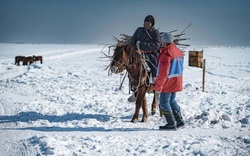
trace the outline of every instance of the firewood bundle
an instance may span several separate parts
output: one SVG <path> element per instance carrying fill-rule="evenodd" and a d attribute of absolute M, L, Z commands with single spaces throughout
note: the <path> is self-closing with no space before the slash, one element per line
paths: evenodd
<path fill-rule="evenodd" d="M 171 33 L 173 35 L 174 39 L 174 41 L 175 45 L 176 45 L 180 48 L 185 48 L 191 45 L 182 43 L 182 41 L 185 41 L 191 39 L 189 38 L 184 38 L 185 34 L 186 33 L 184 33 L 187 28 L 191 26 L 192 23 L 188 25 L 181 33 L 173 34 L 174 33 L 178 31 L 177 29 L 169 32 L 167 33 Z M 117 44 L 130 44 L 131 42 L 132 36 L 125 34 L 120 34 L 121 38 L 119 39 L 113 36 L 115 41 L 117 41 Z M 166 32 L 160 32 L 160 36 L 161 35 Z"/>

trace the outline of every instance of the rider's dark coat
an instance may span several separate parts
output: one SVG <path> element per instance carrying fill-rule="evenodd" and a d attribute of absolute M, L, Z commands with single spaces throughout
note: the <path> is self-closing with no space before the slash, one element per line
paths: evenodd
<path fill-rule="evenodd" d="M 160 34 L 158 30 L 157 30 L 153 27 L 148 30 L 147 30 L 143 27 L 142 27 L 137 28 L 137 29 L 132 37 L 131 41 L 131 45 L 136 49 L 137 49 L 137 44 L 136 46 L 137 41 L 140 41 L 140 50 L 146 51 L 145 52 L 146 56 L 148 59 L 146 61 L 151 70 L 152 76 L 155 77 L 156 77 L 156 65 L 158 53 L 158 51 L 160 47 Z"/>

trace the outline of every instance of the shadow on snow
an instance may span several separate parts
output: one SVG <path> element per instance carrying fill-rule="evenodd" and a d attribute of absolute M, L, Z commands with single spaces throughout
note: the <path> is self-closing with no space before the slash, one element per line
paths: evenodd
<path fill-rule="evenodd" d="M 35 112 L 22 112 L 18 114 L 11 116 L 0 116 L 0 124 L 5 123 L 6 123 L 29 122 L 41 120 L 46 120 L 50 122 L 64 122 L 76 120 L 89 119 L 95 119 L 98 121 L 103 122 L 107 122 L 111 120 L 112 116 L 99 114 L 85 114 L 69 113 L 61 116 L 51 115 L 43 115 L 39 113 Z M 46 131 L 95 131 L 101 131 L 105 132 L 120 131 L 142 131 L 149 130 L 151 129 L 139 128 L 118 128 L 106 129 L 102 127 L 63 127 L 53 126 L 49 127 L 43 126 L 45 127 L 35 127 L 15 128 L 3 128 L 0 130 L 25 130 Z M 131 115 L 126 117 L 121 117 L 124 119 L 131 119 Z M 130 120 L 126 121 L 129 122 L 129 121 Z"/>
<path fill-rule="evenodd" d="M 36 131 L 51 132 L 68 132 L 72 131 L 87 132 L 93 132 L 97 131 L 106 132 L 120 132 L 125 131 L 123 132 L 134 131 L 151 131 L 154 129 L 140 128 L 120 128 L 106 129 L 102 127 L 60 127 L 54 126 L 52 127 L 35 127 L 17 128 L 3 128 L 0 130 L 32 130 Z"/>
<path fill-rule="evenodd" d="M 27 122 L 41 120 L 46 120 L 50 122 L 64 122 L 76 120 L 89 119 L 95 119 L 101 122 L 106 122 L 110 120 L 111 116 L 107 115 L 97 114 L 85 114 L 69 113 L 61 116 L 51 115 L 43 115 L 39 113 L 35 112 L 22 112 L 18 114 L 11 116 L 0 116 L 0 123 L 4 123 L 19 122 Z"/>

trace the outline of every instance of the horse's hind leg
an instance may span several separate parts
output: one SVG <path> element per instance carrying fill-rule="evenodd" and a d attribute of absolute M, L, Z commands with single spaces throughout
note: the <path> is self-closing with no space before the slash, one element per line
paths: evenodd
<path fill-rule="evenodd" d="M 163 112 L 159 106 L 160 117 L 163 117 Z"/>
<path fill-rule="evenodd" d="M 155 115 L 156 114 L 157 104 L 156 103 L 152 103 L 151 108 L 151 115 Z"/>
<path fill-rule="evenodd" d="M 155 100 L 155 92 L 154 90 L 153 102 L 152 100 L 151 111 L 151 115 L 154 115 L 156 113 L 157 105 L 156 101 Z"/>
<path fill-rule="evenodd" d="M 156 113 L 157 107 L 159 107 L 160 118 L 161 117 L 163 116 L 162 111 L 159 105 L 159 103 L 156 103 L 155 96 L 156 98 L 155 94 L 155 90 L 154 92 L 154 96 L 153 101 L 151 107 L 151 115 L 155 115 Z M 158 101 L 160 100 L 159 98 Z"/>

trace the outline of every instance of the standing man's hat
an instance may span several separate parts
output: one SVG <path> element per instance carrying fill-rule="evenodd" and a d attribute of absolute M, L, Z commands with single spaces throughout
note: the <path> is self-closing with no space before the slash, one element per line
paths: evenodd
<path fill-rule="evenodd" d="M 163 42 L 168 43 L 173 43 L 174 39 L 172 34 L 168 33 L 163 33 L 161 38 Z"/>

